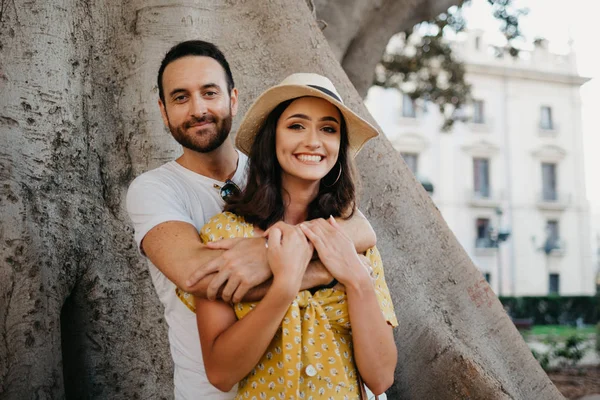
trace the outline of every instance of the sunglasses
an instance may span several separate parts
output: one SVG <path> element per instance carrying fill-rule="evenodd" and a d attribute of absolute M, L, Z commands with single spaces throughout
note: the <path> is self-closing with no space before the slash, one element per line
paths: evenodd
<path fill-rule="evenodd" d="M 237 184 L 231 180 L 227 179 L 222 187 L 214 183 L 214 187 L 219 190 L 220 195 L 225 202 L 228 204 L 232 197 L 238 196 L 241 194 L 241 190 Z"/>

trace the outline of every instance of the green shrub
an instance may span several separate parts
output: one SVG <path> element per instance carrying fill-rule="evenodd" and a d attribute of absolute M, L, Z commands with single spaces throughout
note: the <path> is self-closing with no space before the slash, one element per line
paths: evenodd
<path fill-rule="evenodd" d="M 549 348 L 544 352 L 539 352 L 532 349 L 532 353 L 543 369 L 547 372 L 553 366 L 557 364 L 562 367 L 566 366 L 575 367 L 581 360 L 589 348 L 585 343 L 585 336 L 575 334 L 568 337 L 564 340 L 560 340 L 560 338 L 553 336 L 548 337 L 544 342 Z"/>
<path fill-rule="evenodd" d="M 589 347 L 585 345 L 585 338 L 580 335 L 572 335 L 563 342 L 558 345 L 554 351 L 554 354 L 559 362 L 563 366 L 569 366 L 573 367 L 576 366 L 585 354 Z"/>
<path fill-rule="evenodd" d="M 539 352 L 532 349 L 532 353 L 534 357 L 540 364 L 540 366 L 545 370 L 543 371 L 548 371 L 550 366 L 550 361 L 551 353 L 550 351 L 542 353 Z"/>
<path fill-rule="evenodd" d="M 596 345 L 595 347 L 596 351 L 600 357 L 600 322 L 596 324 Z"/>
<path fill-rule="evenodd" d="M 566 324 L 575 325 L 578 319 L 585 324 L 594 325 L 600 321 L 600 316 L 599 297 L 595 296 L 529 296 L 525 297 L 500 297 L 500 300 L 508 314 L 514 319 L 519 319 L 532 318 L 534 325 L 545 325 Z"/>

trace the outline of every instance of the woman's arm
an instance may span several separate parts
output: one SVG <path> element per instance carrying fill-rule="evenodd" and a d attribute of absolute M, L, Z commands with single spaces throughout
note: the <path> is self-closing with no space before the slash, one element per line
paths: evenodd
<path fill-rule="evenodd" d="M 375 288 L 368 270 L 354 251 L 351 240 L 343 233 L 332 217 L 326 224 L 314 224 L 310 227 L 301 226 L 305 234 L 314 245 L 319 255 L 320 259 L 338 281 L 345 286 L 348 303 L 354 348 L 354 354 L 357 367 L 365 383 L 376 394 L 382 393 L 393 384 L 395 366 L 397 361 L 397 351 L 392 332 L 392 328 L 387 322 L 381 311 Z"/>
<path fill-rule="evenodd" d="M 237 321 L 233 309 L 227 304 L 219 301 L 214 302 L 196 297 L 197 321 L 204 361 L 208 379 L 214 386 L 223 391 L 227 391 L 250 372 L 260 360 L 274 336 L 290 304 L 298 292 L 313 249 L 299 228 L 288 226 L 281 229 L 272 229 L 269 234 L 267 258 L 273 272 L 273 283 L 265 296 L 259 304 L 241 320 Z"/>
<path fill-rule="evenodd" d="M 374 394 L 379 395 L 389 388 L 394 383 L 394 372 L 397 361 L 397 349 L 395 344 L 391 326 L 386 321 L 381 311 L 374 287 L 369 275 L 352 282 L 344 282 L 348 303 L 349 315 L 352 328 L 352 335 L 355 363 L 364 382 Z"/>
<path fill-rule="evenodd" d="M 210 383 L 222 391 L 227 392 L 257 365 L 275 334 L 293 298 L 279 287 L 272 285 L 262 301 L 245 317 L 238 321 L 231 306 L 221 301 L 210 301 L 196 296 L 196 315 L 206 373 Z"/>

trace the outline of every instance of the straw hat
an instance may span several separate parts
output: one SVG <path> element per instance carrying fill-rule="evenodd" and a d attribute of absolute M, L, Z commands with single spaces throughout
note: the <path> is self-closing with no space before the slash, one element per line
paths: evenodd
<path fill-rule="evenodd" d="M 248 155 L 258 132 L 264 125 L 267 118 L 271 111 L 284 101 L 306 96 L 310 96 L 324 99 L 330 102 L 338 108 L 342 114 L 346 123 L 349 145 L 349 155 L 354 158 L 367 141 L 380 133 L 370 124 L 344 105 L 340 96 L 331 81 L 326 77 L 312 73 L 296 73 L 285 78 L 280 84 L 270 88 L 259 96 L 246 113 L 242 121 L 236 137 L 236 145 L 239 150 Z"/>

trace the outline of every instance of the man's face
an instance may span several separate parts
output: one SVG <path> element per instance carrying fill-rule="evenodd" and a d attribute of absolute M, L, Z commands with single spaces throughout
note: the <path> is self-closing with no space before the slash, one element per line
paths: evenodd
<path fill-rule="evenodd" d="M 209 57 L 199 56 L 187 56 L 172 62 L 165 68 L 162 79 L 165 101 L 158 100 L 164 122 L 171 132 L 174 138 L 185 148 L 202 153 L 208 153 L 219 147 L 226 139 L 230 131 L 233 117 L 237 112 L 237 90 L 233 88 L 231 96 L 228 91 L 225 71 L 217 61 Z"/>

